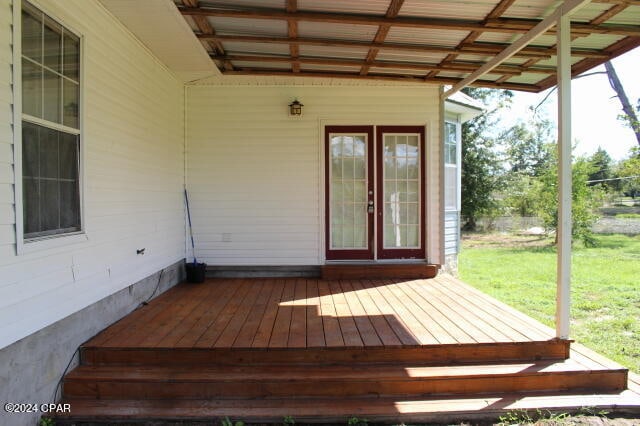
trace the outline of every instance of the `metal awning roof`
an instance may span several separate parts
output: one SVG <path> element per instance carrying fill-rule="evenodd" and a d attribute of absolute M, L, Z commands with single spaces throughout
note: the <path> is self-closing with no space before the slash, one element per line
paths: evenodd
<path fill-rule="evenodd" d="M 484 65 L 550 14 L 564 2 L 553 0 L 285 0 L 172 0 L 222 75 L 263 75 L 344 78 L 451 84 L 456 84 Z M 572 15 L 572 74 L 577 75 L 640 45 L 640 0 L 594 0 Z M 555 27 L 551 29 L 471 85 L 538 92 L 556 84 L 556 70 Z"/>

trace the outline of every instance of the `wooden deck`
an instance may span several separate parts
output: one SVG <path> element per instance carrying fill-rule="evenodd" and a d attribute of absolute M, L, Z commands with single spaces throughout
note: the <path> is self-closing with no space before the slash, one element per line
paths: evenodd
<path fill-rule="evenodd" d="M 457 280 L 439 277 L 434 279 L 402 281 L 384 280 L 253 279 L 224 279 L 210 280 L 203 284 L 182 284 L 160 296 L 150 304 L 136 311 L 89 342 L 86 346 L 117 347 L 204 348 L 247 348 L 412 347 L 429 345 L 548 341 L 554 338 L 553 331 L 538 325 L 532 327 L 532 320 L 510 309 L 506 310 L 492 299 Z"/>
<path fill-rule="evenodd" d="M 443 276 L 424 280 L 217 279 L 200 284 L 182 284 L 153 300 L 87 342 L 81 349 L 81 365 L 65 377 L 63 391 L 65 401 L 72 404 L 72 413 L 58 417 L 59 424 L 95 421 L 197 420 L 228 417 L 254 422 L 281 422 L 283 417 L 291 414 L 300 422 L 344 422 L 353 415 L 379 421 L 446 421 L 494 417 L 508 410 L 520 408 L 577 409 L 585 404 L 611 409 L 639 410 L 640 402 L 636 384 L 627 391 L 627 370 L 577 345 L 570 351 L 570 342 L 555 339 L 551 329 L 451 277 Z"/>

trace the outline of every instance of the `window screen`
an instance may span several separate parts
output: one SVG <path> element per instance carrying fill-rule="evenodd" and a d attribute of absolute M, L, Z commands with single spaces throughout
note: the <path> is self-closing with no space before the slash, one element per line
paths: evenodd
<path fill-rule="evenodd" d="M 80 39 L 54 20 L 24 0 L 22 8 L 22 164 L 24 238 L 29 239 L 45 236 L 81 231 L 79 166 L 80 148 L 79 116 L 80 82 Z"/>

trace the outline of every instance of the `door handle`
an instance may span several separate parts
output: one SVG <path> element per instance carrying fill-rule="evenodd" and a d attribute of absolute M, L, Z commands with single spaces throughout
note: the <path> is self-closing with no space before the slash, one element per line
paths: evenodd
<path fill-rule="evenodd" d="M 367 209 L 369 214 L 374 213 L 374 204 L 373 200 L 369 200 L 368 203 L 368 207 Z"/>

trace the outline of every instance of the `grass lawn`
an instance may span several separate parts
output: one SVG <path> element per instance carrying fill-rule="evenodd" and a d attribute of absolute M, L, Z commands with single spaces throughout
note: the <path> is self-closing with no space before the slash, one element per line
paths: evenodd
<path fill-rule="evenodd" d="M 597 235 L 598 246 L 594 248 L 575 247 L 572 262 L 572 312 L 571 333 L 573 339 L 637 372 L 640 372 L 640 236 L 608 235 Z M 463 249 L 460 256 L 459 273 L 464 281 L 554 328 L 556 252 L 551 240 L 537 237 L 527 237 L 492 234 L 471 234 L 463 237 Z"/>

